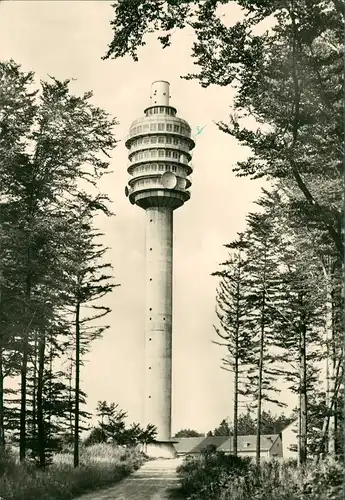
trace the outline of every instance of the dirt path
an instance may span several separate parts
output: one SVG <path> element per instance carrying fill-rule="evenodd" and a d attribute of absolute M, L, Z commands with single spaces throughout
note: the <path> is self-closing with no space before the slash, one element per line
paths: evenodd
<path fill-rule="evenodd" d="M 76 500 L 172 500 L 179 499 L 174 493 L 174 489 L 177 489 L 179 485 L 176 470 L 177 466 L 182 463 L 182 459 L 173 459 L 169 460 L 159 459 L 145 463 L 141 468 L 119 483 L 112 487 L 86 494 Z"/>

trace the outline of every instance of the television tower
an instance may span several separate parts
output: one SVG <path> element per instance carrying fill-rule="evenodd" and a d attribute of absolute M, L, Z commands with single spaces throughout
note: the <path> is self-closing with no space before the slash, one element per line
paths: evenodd
<path fill-rule="evenodd" d="M 150 423 L 157 427 L 156 442 L 147 446 L 146 453 L 155 456 L 175 456 L 175 451 L 171 437 L 172 352 L 172 297 L 173 253 L 173 211 L 189 200 L 191 181 L 187 178 L 192 172 L 190 151 L 196 146 L 191 136 L 191 129 L 187 122 L 176 115 L 177 110 L 170 105 L 169 83 L 165 81 L 154 81 L 151 86 L 150 104 L 144 111 L 145 115 L 132 123 L 125 144 L 129 151 L 128 155 L 129 161 L 128 172 L 132 177 L 124 190 L 130 202 L 144 209 L 146 214 L 146 285 L 144 407 L 145 426 Z"/>

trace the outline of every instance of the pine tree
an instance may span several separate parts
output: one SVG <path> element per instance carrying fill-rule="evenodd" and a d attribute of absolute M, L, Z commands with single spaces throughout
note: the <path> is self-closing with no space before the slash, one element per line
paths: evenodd
<path fill-rule="evenodd" d="M 69 81 L 61 82 L 53 78 L 48 82 L 41 82 L 40 96 L 30 90 L 34 80 L 33 73 L 26 74 L 21 71 L 20 66 L 11 61 L 7 63 L 0 63 L 0 147 L 2 184 L 0 190 L 0 197 L 3 215 L 5 201 L 7 220 L 11 220 L 11 228 L 2 222 L 0 230 L 5 231 L 9 242 L 6 259 L 1 261 L 1 323 L 7 333 L 2 339 L 1 350 L 2 375 L 7 358 L 15 359 L 20 377 L 20 459 L 24 460 L 30 439 L 28 435 L 28 423 L 31 419 L 32 433 L 37 434 L 41 456 L 41 465 L 44 465 L 44 445 L 43 402 L 47 336 L 60 317 L 63 301 L 68 294 L 61 252 L 66 242 L 67 206 L 80 195 L 96 210 L 103 209 L 102 202 L 96 203 L 101 197 L 84 194 L 79 187 L 84 184 L 96 188 L 97 180 L 107 171 L 109 164 L 109 152 L 116 144 L 113 134 L 113 126 L 117 123 L 102 110 L 92 105 L 89 101 L 92 96 L 90 92 L 81 97 L 72 96 L 69 89 Z M 8 312 L 3 312 L 5 303 L 12 305 Z M 16 319 L 10 312 L 12 308 L 17 310 Z M 29 380 L 32 370 L 33 380 Z"/>
<path fill-rule="evenodd" d="M 83 356 L 88 352 L 91 342 L 101 337 L 103 333 L 108 327 L 107 325 L 100 325 L 99 321 L 110 312 L 110 308 L 101 304 L 100 300 L 116 286 L 112 281 L 112 277 L 110 273 L 112 266 L 103 259 L 107 249 L 98 240 L 102 234 L 96 231 L 93 226 L 93 212 L 101 203 L 100 199 L 89 204 L 82 195 L 80 202 L 71 207 L 71 219 L 68 226 L 74 230 L 70 234 L 70 241 L 66 248 L 64 257 L 68 264 L 66 278 L 69 283 L 69 296 L 68 300 L 70 312 L 73 316 L 73 330 L 75 378 L 74 385 L 75 397 L 74 406 L 75 410 L 74 431 L 74 466 L 79 467 L 79 449 L 80 377 L 80 372 Z"/>
<path fill-rule="evenodd" d="M 249 282 L 250 292 L 247 302 L 249 321 L 255 341 L 252 357 L 252 369 L 248 376 L 247 395 L 253 396 L 257 410 L 257 426 L 256 463 L 260 464 L 262 409 L 263 402 L 268 401 L 284 407 L 283 403 L 273 395 L 280 392 L 276 384 L 277 377 L 281 375 L 279 364 L 279 356 L 271 350 L 274 343 L 274 311 L 268 307 L 268 294 L 271 296 L 276 294 L 278 281 L 277 270 L 278 262 L 276 250 L 277 240 L 271 213 L 252 214 L 248 215 L 248 248 L 249 248 L 247 268 L 250 278 Z"/>
<path fill-rule="evenodd" d="M 247 245 L 241 234 L 239 240 L 225 246 L 232 250 L 228 260 L 222 264 L 222 270 L 212 274 L 220 278 L 216 299 L 217 303 L 217 314 L 221 329 L 215 327 L 216 332 L 223 342 L 214 342 L 226 346 L 229 354 L 223 361 L 223 368 L 234 373 L 234 383 L 233 396 L 234 400 L 233 433 L 233 454 L 237 456 L 237 439 L 238 433 L 237 429 L 238 415 L 238 397 L 242 392 L 240 388 L 240 380 L 244 373 L 249 362 L 248 354 L 251 348 L 251 333 L 246 323 L 247 313 L 247 305 L 248 285 L 246 273 L 246 259 L 245 250 Z"/>

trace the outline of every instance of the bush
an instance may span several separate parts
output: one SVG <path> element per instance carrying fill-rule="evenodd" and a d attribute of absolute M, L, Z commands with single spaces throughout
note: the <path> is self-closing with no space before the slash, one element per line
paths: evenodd
<path fill-rule="evenodd" d="M 5 474 L 12 470 L 16 465 L 16 458 L 14 454 L 11 449 L 0 447 L 0 477 Z"/>
<path fill-rule="evenodd" d="M 313 500 L 334 500 L 343 499 L 344 475 L 344 468 L 343 463 L 335 461 L 331 459 L 327 459 L 317 467 L 310 470 L 303 479 L 303 490 L 308 497 Z"/>
<path fill-rule="evenodd" d="M 177 470 L 180 480 L 183 493 L 191 498 L 206 499 L 208 500 L 217 498 L 228 482 L 232 480 L 235 476 L 240 477 L 246 474 L 251 466 L 251 462 L 250 458 L 242 458 L 231 455 L 226 455 L 222 452 L 218 452 L 214 449 L 210 447 L 205 449 L 198 458 L 188 457 L 186 460 Z"/>
<path fill-rule="evenodd" d="M 187 457 L 185 461 L 178 469 L 182 489 L 189 500 L 311 500 L 343 500 L 343 463 L 328 460 L 316 467 L 312 465 L 304 469 L 298 468 L 294 462 L 287 462 L 276 460 L 264 461 L 259 468 L 249 459 L 231 456 L 226 456 L 222 453 L 206 450 L 202 455 L 196 458 Z"/>
<path fill-rule="evenodd" d="M 108 445 L 100 444 L 81 449 L 81 466 L 75 470 L 72 465 L 73 457 L 68 453 L 62 453 L 54 456 L 53 464 L 45 470 L 38 469 L 31 464 L 12 464 L 11 468 L 5 467 L 0 478 L 0 487 L 1 497 L 7 500 L 69 500 L 85 492 L 110 485 L 120 480 L 139 467 L 144 461 L 143 455 L 134 450 L 127 450 Z"/>

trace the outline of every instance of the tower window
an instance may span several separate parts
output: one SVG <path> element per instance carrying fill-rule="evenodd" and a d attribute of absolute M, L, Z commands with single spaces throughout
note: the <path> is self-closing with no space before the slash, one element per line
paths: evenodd
<path fill-rule="evenodd" d="M 165 154 L 166 152 L 166 157 L 171 157 L 171 151 L 166 151 Z"/>
<path fill-rule="evenodd" d="M 164 142 L 164 138 L 165 137 L 161 136 L 159 137 L 158 138 L 158 142 L 160 143 L 164 143 L 165 141 Z"/>
<path fill-rule="evenodd" d="M 164 128 L 164 123 L 158 123 L 158 129 L 159 131 L 163 131 L 165 127 Z"/>
<path fill-rule="evenodd" d="M 176 166 L 172 166 L 172 171 L 175 171 L 176 173 L 177 168 L 176 170 Z"/>
<path fill-rule="evenodd" d="M 176 138 L 174 138 L 173 141 L 175 145 L 178 145 L 178 139 Z"/>
<path fill-rule="evenodd" d="M 179 126 L 178 125 L 174 125 L 174 132 L 179 132 Z"/>
<path fill-rule="evenodd" d="M 173 153 L 173 158 L 177 159 L 178 158 L 178 154 L 175 150 Z"/>
<path fill-rule="evenodd" d="M 151 153 L 151 157 L 156 157 L 157 153 L 155 150 L 152 150 Z"/>
<path fill-rule="evenodd" d="M 170 137 L 166 137 L 166 143 L 171 143 L 172 142 L 172 138 Z"/>
<path fill-rule="evenodd" d="M 157 141 L 157 137 L 156 136 L 152 136 L 150 140 L 151 140 L 151 143 L 156 143 Z"/>
<path fill-rule="evenodd" d="M 144 143 L 146 144 L 149 143 L 150 139 L 149 137 L 145 137 L 144 139 Z"/>
<path fill-rule="evenodd" d="M 159 157 L 163 157 L 164 155 L 164 150 L 159 150 L 158 155 Z"/>
<path fill-rule="evenodd" d="M 152 108 L 148 110 L 148 114 L 151 115 L 152 115 Z"/>
<path fill-rule="evenodd" d="M 159 169 L 160 171 L 164 170 L 164 165 L 159 165 Z"/>
<path fill-rule="evenodd" d="M 156 124 L 150 124 L 150 131 L 155 131 L 156 129 Z"/>
<path fill-rule="evenodd" d="M 149 157 L 149 153 L 150 152 L 146 151 L 145 150 L 144 155 L 146 158 Z"/>
<path fill-rule="evenodd" d="M 167 131 L 172 131 L 172 124 L 168 123 L 167 125 L 166 123 L 166 127 Z"/>
<path fill-rule="evenodd" d="M 158 109 L 156 106 L 153 111 L 155 113 L 153 114 L 158 114 Z"/>

